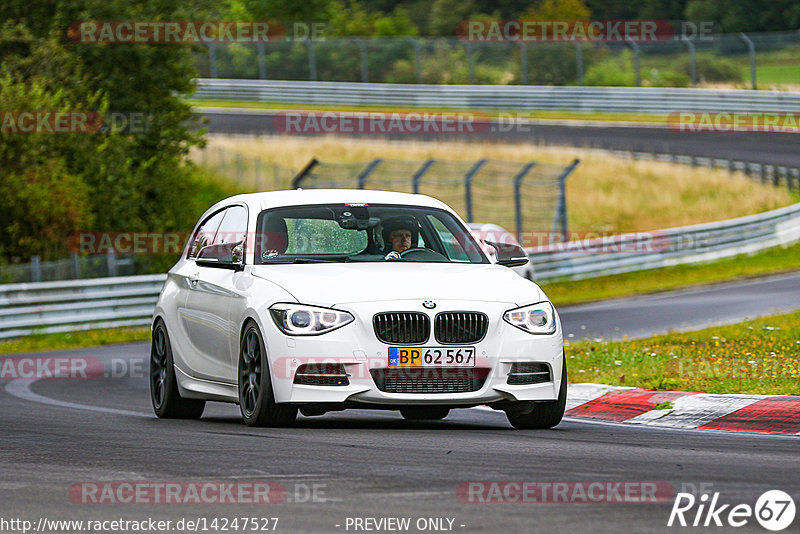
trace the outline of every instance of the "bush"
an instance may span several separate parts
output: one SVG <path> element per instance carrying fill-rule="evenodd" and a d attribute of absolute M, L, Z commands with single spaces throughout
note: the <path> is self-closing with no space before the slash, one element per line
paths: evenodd
<path fill-rule="evenodd" d="M 698 82 L 740 82 L 742 79 L 740 68 L 735 62 L 729 60 L 709 57 L 700 55 L 696 57 L 696 70 Z M 691 62 L 688 56 L 683 56 L 672 63 L 671 70 L 684 74 L 689 78 L 691 75 Z"/>
<path fill-rule="evenodd" d="M 689 76 L 683 73 L 665 70 L 666 71 L 660 71 L 656 69 L 653 69 L 647 78 L 649 85 L 659 87 L 687 87 L 691 84 L 691 80 Z"/>
<path fill-rule="evenodd" d="M 587 70 L 584 79 L 584 84 L 588 86 L 634 86 L 636 81 L 635 76 L 635 69 L 630 51 L 626 50 L 621 53 L 591 65 Z"/>

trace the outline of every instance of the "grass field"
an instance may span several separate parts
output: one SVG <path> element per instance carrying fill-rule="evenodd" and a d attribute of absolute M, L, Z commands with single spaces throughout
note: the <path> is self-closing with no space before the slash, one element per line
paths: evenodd
<path fill-rule="evenodd" d="M 484 143 L 424 142 L 407 142 L 376 140 L 351 140 L 328 137 L 311 138 L 210 136 L 205 157 L 195 151 L 193 158 L 216 169 L 219 175 L 232 177 L 236 174 L 232 155 L 238 153 L 247 161 L 257 158 L 266 166 L 275 164 L 283 168 L 299 170 L 313 157 L 329 162 L 366 162 L 376 158 L 415 160 L 421 162 L 430 158 L 473 162 L 481 158 L 519 162 L 536 161 L 546 164 L 566 165 L 574 158 L 581 158 L 581 163 L 567 181 L 567 202 L 570 231 L 613 234 L 635 231 L 645 231 L 726 219 L 760 212 L 791 204 L 798 199 L 783 188 L 759 185 L 738 173 L 731 176 L 727 171 L 645 160 L 635 161 L 587 149 Z M 475 216 L 478 222 L 493 223 L 513 229 L 512 192 L 510 183 L 474 193 L 482 217 Z M 462 185 L 428 188 L 424 182 L 421 192 L 440 198 L 463 215 L 464 194 Z M 291 172 L 269 174 L 260 184 L 262 190 L 289 188 Z M 541 216 L 539 204 L 523 201 L 523 221 L 532 221 Z M 549 231 L 550 227 L 525 229 Z M 221 154 L 224 160 L 221 167 L 218 160 Z M 254 183 L 244 186 L 254 190 Z"/>
<path fill-rule="evenodd" d="M 663 291 L 748 277 L 800 270 L 800 242 L 788 247 L 771 249 L 752 255 L 743 255 L 707 263 L 681 265 L 672 267 L 627 273 L 574 281 L 563 281 L 543 283 L 542 287 L 550 299 L 558 306 Z"/>
<path fill-rule="evenodd" d="M 145 341 L 150 341 L 150 331 L 148 327 L 142 328 L 129 328 L 101 329 L 51 334 L 39 334 L 8 340 L 0 341 L 0 354 L 9 354 L 30 352 L 63 350 L 122 343 Z"/>
<path fill-rule="evenodd" d="M 639 387 L 658 390 L 679 390 L 715 393 L 769 394 L 800 395 L 800 311 L 790 314 L 760 318 L 739 324 L 710 328 L 698 331 L 660 336 L 635 341 L 609 342 L 584 341 L 567 343 L 566 351 L 570 380 L 574 382 L 586 382 Z"/>

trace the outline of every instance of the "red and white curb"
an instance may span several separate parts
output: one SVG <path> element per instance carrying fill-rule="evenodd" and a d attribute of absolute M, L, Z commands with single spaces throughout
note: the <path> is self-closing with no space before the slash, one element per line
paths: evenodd
<path fill-rule="evenodd" d="M 656 391 L 627 387 L 619 387 L 588 383 L 575 383 L 568 386 L 566 416 L 577 418 L 672 428 L 754 432 L 793 435 L 800 435 L 800 396 L 782 396 L 698 393 L 681 391 Z"/>

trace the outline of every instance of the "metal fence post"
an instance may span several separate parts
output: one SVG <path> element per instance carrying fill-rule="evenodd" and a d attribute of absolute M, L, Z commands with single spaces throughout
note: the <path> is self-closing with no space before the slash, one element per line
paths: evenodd
<path fill-rule="evenodd" d="M 368 83 L 368 75 L 367 52 L 367 48 L 366 44 L 363 40 L 359 38 L 355 38 L 354 41 L 360 48 L 361 70 L 361 77 L 363 83 Z"/>
<path fill-rule="evenodd" d="M 583 86 L 584 82 L 584 69 L 582 49 L 582 43 L 579 41 L 575 41 L 576 53 L 576 64 L 578 84 L 579 86 Z"/>
<path fill-rule="evenodd" d="M 422 84 L 422 79 L 420 51 L 420 47 L 419 43 L 416 39 L 412 37 L 408 37 L 407 40 L 411 42 L 414 48 L 415 64 L 416 76 L 417 80 L 417 84 Z"/>
<path fill-rule="evenodd" d="M 631 47 L 634 51 L 634 63 L 635 71 L 636 87 L 641 86 L 640 58 L 640 48 L 638 44 L 630 36 L 626 36 L 625 40 Z"/>
<path fill-rule="evenodd" d="M 358 185 L 358 189 L 365 189 L 366 179 L 383 160 L 380 158 L 378 158 L 369 163 L 365 169 L 357 176 Z"/>
<path fill-rule="evenodd" d="M 314 48 L 312 39 L 305 38 L 304 41 L 308 51 L 309 78 L 312 82 L 317 80 L 316 60 Z"/>
<path fill-rule="evenodd" d="M 469 170 L 465 176 L 465 193 L 467 222 L 473 223 L 473 215 L 472 202 L 471 187 L 473 179 L 482 166 L 487 162 L 487 159 L 481 159 Z"/>
<path fill-rule="evenodd" d="M 527 45 L 526 47 L 526 41 L 522 40 L 518 42 L 520 50 L 521 81 L 523 85 L 527 85 L 529 83 L 528 72 Z"/>
<path fill-rule="evenodd" d="M 419 187 L 422 177 L 436 161 L 435 159 L 429 159 L 424 163 L 420 169 L 416 171 L 412 177 L 413 194 L 419 194 Z"/>
<path fill-rule="evenodd" d="M 76 279 L 80 278 L 80 272 L 79 257 L 76 252 L 72 252 L 70 255 L 71 270 L 72 278 Z M 791 183 L 790 186 L 791 189 Z"/>
<path fill-rule="evenodd" d="M 265 52 L 266 50 L 265 43 L 259 41 L 256 45 L 258 57 L 259 79 L 267 79 L 267 70 Z"/>
<path fill-rule="evenodd" d="M 756 67 L 755 48 L 753 41 L 743 32 L 739 34 L 740 38 L 747 44 L 750 59 L 751 87 L 753 90 L 757 89 Z"/>
<path fill-rule="evenodd" d="M 468 61 L 469 83 L 473 86 L 475 82 L 474 59 L 472 43 L 467 40 L 464 44 L 467 51 L 468 57 Z"/>
<path fill-rule="evenodd" d="M 117 276 L 117 264 L 114 253 L 114 249 L 110 249 L 106 256 L 107 269 L 109 277 L 113 277 Z"/>
<path fill-rule="evenodd" d="M 31 282 L 41 282 L 41 272 L 40 257 L 37 255 L 31 256 L 30 267 Z"/>
<path fill-rule="evenodd" d="M 217 72 L 216 57 L 216 46 L 214 42 L 209 42 L 208 45 L 209 69 L 211 79 L 212 78 L 217 78 L 218 76 Z"/>
<path fill-rule="evenodd" d="M 514 177 L 514 195 L 516 228 L 516 236 L 519 243 L 524 246 L 522 236 L 523 222 L 521 196 L 521 185 L 524 178 L 537 163 L 535 162 L 530 162 L 524 166 L 520 172 Z"/>
<path fill-rule="evenodd" d="M 568 223 L 567 216 L 566 193 L 566 180 L 571 173 L 573 172 L 580 162 L 580 160 L 576 158 L 565 170 L 559 177 L 559 187 L 558 210 L 557 208 L 559 222 L 562 238 L 562 242 L 566 242 L 568 239 Z"/>
<path fill-rule="evenodd" d="M 291 186 L 292 189 L 296 189 L 301 187 L 303 180 L 319 162 L 316 158 L 312 158 L 300 172 L 292 179 Z"/>
<path fill-rule="evenodd" d="M 695 47 L 693 42 L 684 35 L 682 35 L 681 39 L 684 43 L 688 47 L 690 56 L 690 72 L 692 87 L 697 87 L 696 62 Z"/>

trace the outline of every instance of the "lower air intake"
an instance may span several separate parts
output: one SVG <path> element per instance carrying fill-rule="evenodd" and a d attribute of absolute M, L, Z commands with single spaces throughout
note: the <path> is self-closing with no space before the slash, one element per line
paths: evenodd
<path fill-rule="evenodd" d="M 549 366 L 545 363 L 537 362 L 518 362 L 512 364 L 511 370 L 508 375 L 507 383 L 510 385 L 528 385 L 551 382 L 552 380 Z"/>
<path fill-rule="evenodd" d="M 318 386 L 345 386 L 349 385 L 349 378 L 343 365 L 339 364 L 304 364 L 299 366 L 295 374 L 294 380 L 294 384 Z"/>
<path fill-rule="evenodd" d="M 489 373 L 489 368 L 452 368 L 444 367 L 432 368 L 402 368 L 374 369 L 370 371 L 373 379 L 380 391 L 391 393 L 435 394 L 475 392 L 482 388 Z"/>

